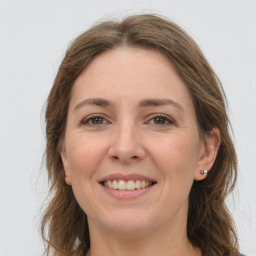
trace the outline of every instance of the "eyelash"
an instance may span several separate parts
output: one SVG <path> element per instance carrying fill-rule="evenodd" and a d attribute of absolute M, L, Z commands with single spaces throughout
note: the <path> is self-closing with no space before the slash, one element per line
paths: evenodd
<path fill-rule="evenodd" d="M 86 118 L 81 121 L 81 125 L 94 126 L 99 126 L 103 125 L 107 123 L 109 123 L 104 116 L 105 115 L 99 114 L 94 114 L 96 115 L 92 115 Z M 167 123 L 161 124 L 157 124 L 153 123 L 152 125 L 161 126 L 165 126 L 176 125 L 176 122 L 174 120 L 167 116 L 163 114 L 156 114 L 149 117 L 151 118 L 145 123 L 150 123 L 150 121 L 152 121 L 158 118 L 160 118 L 164 120 L 164 122 L 169 122 Z M 98 124 L 94 124 L 92 123 L 93 119 L 96 119 L 99 118 L 105 123 Z"/>
<path fill-rule="evenodd" d="M 92 115 L 82 120 L 81 123 L 82 125 L 95 126 L 99 126 L 104 124 L 97 124 L 89 123 L 92 122 L 93 119 L 99 118 L 103 120 L 103 122 L 107 120 L 106 119 L 102 114 L 94 114 L 96 115 Z"/>
<path fill-rule="evenodd" d="M 152 125 L 162 126 L 166 126 L 175 125 L 176 123 L 174 120 L 167 116 L 163 114 L 158 114 L 151 116 L 149 120 L 149 121 L 159 118 L 163 119 L 165 123 L 166 121 L 169 123 L 165 124 L 167 123 L 163 124 L 154 124 Z"/>

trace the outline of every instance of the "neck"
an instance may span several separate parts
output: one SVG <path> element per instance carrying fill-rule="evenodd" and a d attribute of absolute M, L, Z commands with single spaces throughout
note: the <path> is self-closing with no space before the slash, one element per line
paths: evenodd
<path fill-rule="evenodd" d="M 186 223 L 184 223 L 183 227 L 175 230 L 168 227 L 162 227 L 157 230 L 145 231 L 139 234 L 137 233 L 132 235 L 130 234 L 122 235 L 100 229 L 100 234 L 95 226 L 90 229 L 91 246 L 90 250 L 86 256 L 101 256 L 103 251 L 105 256 L 131 256 L 129 255 L 138 256 L 153 256 L 157 255 L 166 256 L 200 256 L 201 254 L 200 250 L 194 247 L 189 241 L 187 237 L 186 230 Z"/>

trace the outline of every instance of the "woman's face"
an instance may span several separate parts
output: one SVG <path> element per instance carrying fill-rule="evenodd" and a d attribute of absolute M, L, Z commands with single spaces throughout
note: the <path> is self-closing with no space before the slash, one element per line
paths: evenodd
<path fill-rule="evenodd" d="M 90 227 L 126 234 L 153 231 L 160 227 L 173 228 L 179 228 L 186 225 L 189 193 L 194 179 L 204 179 L 199 170 L 204 169 L 205 144 L 200 140 L 192 99 L 186 87 L 168 60 L 157 51 L 145 49 L 124 47 L 105 52 L 92 61 L 75 82 L 69 107 L 66 131 L 61 154 L 64 166 L 66 183 L 71 185 L 78 203 L 87 215 Z"/>

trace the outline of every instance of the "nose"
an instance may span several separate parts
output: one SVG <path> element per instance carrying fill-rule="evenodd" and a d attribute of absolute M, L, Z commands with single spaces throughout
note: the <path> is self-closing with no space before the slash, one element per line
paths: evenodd
<path fill-rule="evenodd" d="M 125 123 L 119 125 L 115 130 L 112 138 L 111 139 L 111 145 L 108 152 L 109 157 L 113 160 L 128 164 L 142 160 L 145 156 L 145 150 L 142 145 L 141 141 L 141 137 L 139 133 L 138 128 L 136 129 L 135 125 L 131 125 L 126 122 L 123 122 Z"/>

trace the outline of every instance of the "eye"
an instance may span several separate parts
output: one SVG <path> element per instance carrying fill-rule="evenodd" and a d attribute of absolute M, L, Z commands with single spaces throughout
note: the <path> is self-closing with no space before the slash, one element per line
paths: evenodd
<path fill-rule="evenodd" d="M 82 123 L 81 121 L 82 125 L 94 126 L 98 126 L 103 125 L 109 123 L 103 116 L 99 115 L 93 115 L 95 116 L 90 116 L 83 120 L 82 119 Z"/>
<path fill-rule="evenodd" d="M 175 123 L 172 119 L 165 115 L 161 114 L 157 115 L 156 115 L 151 118 L 148 123 L 159 126 L 166 126 L 175 124 Z"/>

